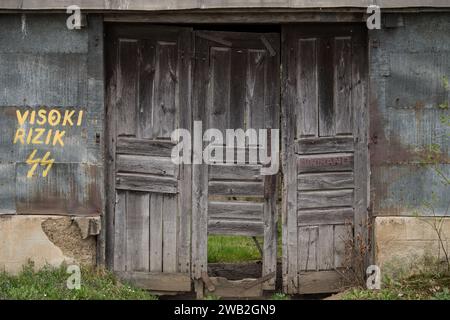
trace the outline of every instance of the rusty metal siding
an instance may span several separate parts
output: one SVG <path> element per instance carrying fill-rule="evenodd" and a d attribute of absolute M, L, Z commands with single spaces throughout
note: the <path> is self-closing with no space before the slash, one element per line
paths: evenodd
<path fill-rule="evenodd" d="M 441 14 L 419 14 L 403 15 L 404 27 L 388 28 L 370 32 L 370 71 L 371 75 L 370 120 L 371 193 L 372 210 L 375 215 L 411 215 L 428 201 L 433 203 L 437 214 L 443 214 L 447 209 L 448 203 L 449 187 L 444 186 L 430 164 L 422 165 L 430 144 L 440 144 L 439 168 L 450 177 L 449 139 L 449 127 L 442 124 L 439 118 L 443 115 L 448 115 L 450 110 L 438 107 L 449 103 L 450 93 L 444 82 L 450 75 L 450 14 Z"/>
<path fill-rule="evenodd" d="M 0 89 L 0 214 L 48 214 L 71 215 L 95 215 L 103 212 L 103 123 L 104 119 L 103 58 L 103 22 L 100 16 L 89 16 L 88 27 L 78 30 L 69 30 L 66 26 L 67 15 L 0 15 L 0 22 Z M 60 111 L 61 116 L 66 112 L 73 112 L 72 122 L 77 120 L 77 115 L 82 111 L 80 124 L 67 122 L 64 127 L 62 117 L 58 125 L 53 125 L 47 117 L 46 123 L 37 124 L 39 110 L 48 115 L 52 110 Z M 35 158 L 42 158 L 49 151 L 49 159 L 54 159 L 54 163 L 45 177 L 43 173 L 47 167 L 39 164 L 31 176 L 27 177 L 32 165 L 26 161 L 36 149 Z M 35 142 L 26 140 L 29 130 L 33 129 L 35 134 L 37 130 L 45 130 L 41 138 Z M 19 124 L 17 110 L 22 115 L 29 114 L 23 126 Z M 19 128 L 24 128 L 24 138 L 14 141 Z M 53 140 L 56 130 L 65 131 L 61 140 Z M 45 143 L 45 136 L 52 130 L 49 144 Z M 36 111 L 35 123 L 31 122 L 31 112 Z"/>

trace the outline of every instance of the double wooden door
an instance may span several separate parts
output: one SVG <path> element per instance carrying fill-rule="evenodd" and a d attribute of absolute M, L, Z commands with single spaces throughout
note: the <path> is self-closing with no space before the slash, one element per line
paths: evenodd
<path fill-rule="evenodd" d="M 282 44 L 279 33 L 252 33 L 195 31 L 190 28 L 158 26 L 114 25 L 107 28 L 107 149 L 106 153 L 107 181 L 107 260 L 110 267 L 121 276 L 156 291 L 190 291 L 193 282 L 198 283 L 197 290 L 220 288 L 222 282 L 207 275 L 207 234 L 259 236 L 263 238 L 262 277 L 253 283 L 265 289 L 274 289 L 277 264 L 277 199 L 282 198 L 282 257 L 284 290 L 289 293 L 308 293 L 335 290 L 346 261 L 346 247 L 359 231 L 364 233 L 363 221 L 367 213 L 367 153 L 365 87 L 365 44 L 362 29 L 357 26 L 308 26 L 294 25 L 282 28 Z M 173 144 L 170 137 L 174 129 L 183 128 L 192 132 L 192 142 L 207 129 L 214 128 L 226 137 L 226 129 L 279 129 L 281 122 L 282 170 L 275 175 L 261 175 L 261 163 L 231 163 L 174 164 L 171 159 Z M 233 149 L 234 156 L 249 149 L 271 148 L 268 144 L 247 144 Z M 194 121 L 201 121 L 203 132 L 194 132 Z M 227 146 L 223 141 L 214 146 L 227 154 Z M 277 179 L 283 176 L 283 193 L 278 192 Z M 245 288 L 254 288 L 253 284 L 246 283 Z M 273 156 L 275 150 L 265 150 Z"/>

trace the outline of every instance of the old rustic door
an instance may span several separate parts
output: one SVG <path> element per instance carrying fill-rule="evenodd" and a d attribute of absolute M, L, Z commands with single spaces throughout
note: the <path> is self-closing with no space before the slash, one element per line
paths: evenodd
<path fill-rule="evenodd" d="M 129 25 L 125 26 L 112 26 L 108 29 L 107 122 L 108 143 L 107 150 L 108 180 L 106 185 L 108 221 L 107 258 L 111 268 L 123 278 L 130 280 L 143 287 L 157 291 L 191 291 L 190 268 L 191 175 L 190 165 L 175 165 L 171 160 L 172 143 L 170 137 L 173 130 L 179 128 L 191 129 L 190 89 L 191 85 L 191 30 L 186 28 Z"/>
<path fill-rule="evenodd" d="M 366 79 L 366 45 L 362 27 L 351 25 L 296 25 L 283 28 L 283 79 L 284 83 L 282 108 L 283 118 L 283 162 L 284 178 L 283 269 L 284 290 L 289 293 L 303 293 L 328 292 L 336 290 L 344 280 L 342 276 L 348 267 L 355 267 L 349 264 L 365 257 L 354 257 L 354 251 L 364 256 L 365 251 L 368 181 L 367 140 L 367 117 L 365 87 Z"/>
<path fill-rule="evenodd" d="M 200 279 L 206 284 L 206 289 L 220 296 L 232 295 L 236 296 L 250 294 L 245 290 L 256 290 L 263 287 L 269 289 L 274 288 L 276 265 L 276 175 L 261 176 L 261 165 L 257 163 L 251 164 L 247 162 L 243 164 L 220 164 L 212 163 L 194 166 L 193 171 L 193 245 L 193 278 Z M 280 63 L 279 34 L 265 33 L 212 32 L 198 31 L 195 37 L 195 63 L 193 100 L 194 121 L 202 121 L 203 130 L 214 128 L 220 131 L 226 138 L 226 129 L 273 129 L 279 127 L 280 75 Z M 264 237 L 263 254 L 263 278 L 253 285 L 246 283 L 245 288 L 237 285 L 234 290 L 226 291 L 234 286 L 224 279 L 208 278 L 207 273 L 207 233 L 212 234 L 258 236 Z M 234 161 L 240 152 L 248 153 L 250 149 L 266 148 L 266 145 L 246 143 L 245 149 L 237 147 L 233 150 Z M 216 146 L 225 148 L 223 140 Z"/>

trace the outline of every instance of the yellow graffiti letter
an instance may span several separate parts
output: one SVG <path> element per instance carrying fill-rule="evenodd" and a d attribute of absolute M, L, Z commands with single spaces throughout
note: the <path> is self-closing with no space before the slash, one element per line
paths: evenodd
<path fill-rule="evenodd" d="M 12 143 L 16 144 L 18 140 L 22 143 L 20 144 L 25 144 L 25 139 L 24 141 L 25 135 L 25 130 L 21 128 L 20 128 L 18 129 L 17 130 L 15 135 L 14 142 Z"/>
<path fill-rule="evenodd" d="M 66 110 L 64 116 L 62 125 L 65 126 L 69 123 L 70 126 L 73 126 L 73 122 L 71 118 L 74 114 L 75 113 L 74 109 L 73 111 Z"/>
<path fill-rule="evenodd" d="M 24 114 L 22 115 L 20 110 L 16 110 L 16 114 L 19 125 L 22 126 L 25 122 L 28 116 L 29 112 L 28 110 L 24 112 Z"/>
<path fill-rule="evenodd" d="M 41 161 L 41 165 L 46 165 L 47 167 L 43 172 L 42 176 L 45 177 L 46 177 L 48 173 L 54 162 L 54 159 L 48 159 L 50 155 L 50 152 L 47 152 L 44 156 Z"/>
<path fill-rule="evenodd" d="M 31 178 L 33 175 L 40 161 L 40 158 L 34 159 L 34 157 L 37 151 L 36 148 L 29 156 L 27 160 L 26 161 L 27 164 L 32 166 L 29 170 L 27 174 L 27 178 Z"/>
<path fill-rule="evenodd" d="M 62 138 L 65 134 L 65 131 L 56 130 L 53 140 L 53 145 L 55 146 L 58 141 L 59 143 L 62 147 L 64 146 L 64 142 L 63 142 Z"/>

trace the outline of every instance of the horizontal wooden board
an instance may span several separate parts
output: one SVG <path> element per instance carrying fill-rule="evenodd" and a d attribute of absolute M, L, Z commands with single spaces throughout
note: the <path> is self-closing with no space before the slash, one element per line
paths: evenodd
<path fill-rule="evenodd" d="M 185 0 L 171 1 L 170 3 L 155 1 L 139 0 L 127 2 L 125 6 L 123 1 L 85 0 L 73 1 L 86 10 L 98 10 L 131 11 L 135 10 L 142 11 L 173 10 L 201 9 L 234 8 L 325 8 L 348 7 L 367 8 L 368 5 L 374 3 L 380 5 L 381 8 L 424 7 L 449 7 L 447 0 L 434 0 L 425 2 L 418 0 L 411 0 L 379 1 L 375 2 L 372 0 L 341 0 L 337 1 L 325 0 L 318 2 L 307 0 L 299 0 L 295 1 L 285 0 L 258 0 L 236 1 L 210 0 Z M 66 10 L 67 2 L 59 0 L 49 0 L 45 1 L 37 0 L 31 0 L 27 1 L 19 0 L 10 0 L 1 3 L 0 8 L 5 9 L 44 10 L 55 9 Z"/>
<path fill-rule="evenodd" d="M 260 173 L 261 166 L 255 165 L 243 165 L 225 164 L 220 165 L 212 165 L 209 170 L 209 176 L 210 180 L 238 180 L 263 181 Z"/>
<path fill-rule="evenodd" d="M 178 183 L 177 179 L 172 178 L 168 177 L 155 176 L 151 175 L 133 174 L 129 173 L 127 174 L 119 173 L 116 177 L 116 189 L 126 190 L 141 191 L 160 193 L 177 193 L 177 189 Z"/>
<path fill-rule="evenodd" d="M 349 152 L 354 152 L 354 140 L 351 136 L 349 137 L 332 137 L 310 138 L 303 138 L 296 141 L 295 148 L 295 152 L 299 154 L 321 154 L 326 153 Z"/>
<path fill-rule="evenodd" d="M 311 155 L 305 156 L 298 156 L 297 161 L 298 173 L 317 172 L 344 171 L 353 171 L 353 163 L 354 161 L 353 154 L 349 153 L 334 153 L 332 154 Z"/>
<path fill-rule="evenodd" d="M 298 211 L 298 226 L 307 226 L 330 225 L 345 224 L 349 223 L 353 223 L 354 211 L 350 206 L 346 208 L 320 209 L 318 210 L 302 210 Z"/>
<path fill-rule="evenodd" d="M 142 139 L 127 137 L 118 137 L 117 141 L 116 150 L 117 154 L 141 155 L 145 155 L 165 157 L 170 157 L 173 147 L 176 145 L 170 141 L 162 140 L 154 140 Z"/>
<path fill-rule="evenodd" d="M 298 177 L 298 190 L 314 190 L 333 189 L 337 189 L 354 188 L 354 179 L 353 172 L 328 172 L 326 173 L 322 173 L 300 174 Z"/>
<path fill-rule="evenodd" d="M 209 219 L 208 226 L 208 234 L 232 235 L 253 236 L 262 236 L 264 233 L 264 226 L 263 222 L 254 221 L 236 220 L 225 220 Z"/>
<path fill-rule="evenodd" d="M 325 293 L 338 292 L 343 287 L 343 283 L 344 279 L 337 271 L 314 271 L 310 272 L 304 272 L 300 273 L 299 278 L 299 294 L 306 294 Z"/>
<path fill-rule="evenodd" d="M 138 155 L 117 155 L 117 171 L 122 172 L 129 172 L 151 174 L 176 177 L 178 169 L 178 165 L 176 165 L 172 162 L 171 158 L 159 157 L 154 157 Z"/>
<path fill-rule="evenodd" d="M 208 205 L 208 214 L 210 219 L 223 220 L 238 220 L 242 219 L 247 220 L 257 220 L 262 221 L 262 217 L 264 205 L 263 203 L 247 202 L 242 201 L 228 202 L 210 201 Z"/>
<path fill-rule="evenodd" d="M 262 182 L 245 182 L 229 181 L 223 182 L 217 181 L 209 182 L 209 195 L 214 195 L 237 196 L 263 196 L 264 186 Z"/>
<path fill-rule="evenodd" d="M 353 189 L 342 189 L 344 190 L 310 191 L 304 191 L 298 192 L 298 209 L 317 208 L 343 207 L 353 206 Z"/>
<path fill-rule="evenodd" d="M 209 291 L 206 286 L 205 291 L 208 293 L 213 294 L 219 297 L 228 298 L 234 298 L 238 297 L 243 298 L 250 298 L 261 297 L 263 293 L 262 283 L 257 279 L 229 280 L 223 277 L 209 277 L 213 291 Z"/>
<path fill-rule="evenodd" d="M 132 284 L 136 286 L 147 290 L 164 291 L 191 292 L 191 279 L 188 274 L 178 273 L 159 273 L 137 272 L 115 272 L 120 279 L 124 281 Z"/>

